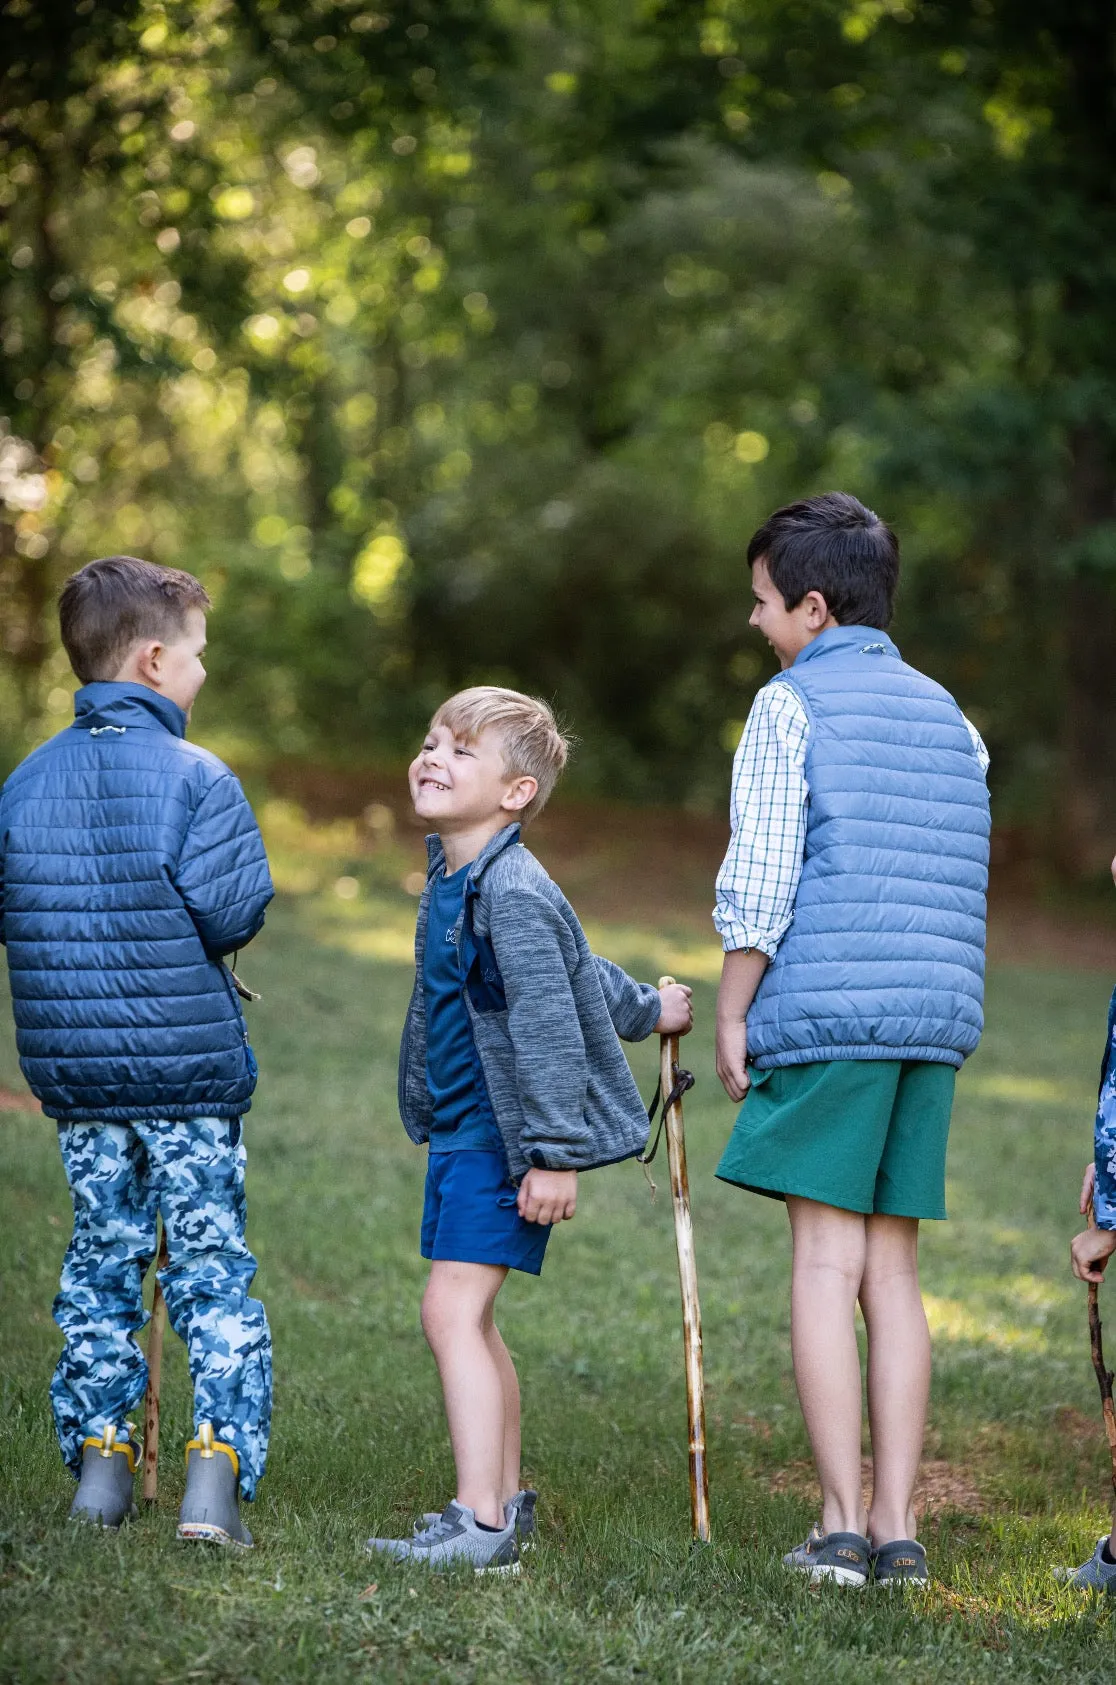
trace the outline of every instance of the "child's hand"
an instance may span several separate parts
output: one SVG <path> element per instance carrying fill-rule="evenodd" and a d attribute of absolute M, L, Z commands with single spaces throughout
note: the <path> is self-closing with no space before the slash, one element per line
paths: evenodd
<path fill-rule="evenodd" d="M 548 1226 L 574 1217 L 577 1201 L 577 1171 L 556 1171 L 532 1167 L 519 1184 L 517 1208 L 522 1220 Z"/>
<path fill-rule="evenodd" d="M 1116 1248 L 1116 1230 L 1091 1228 L 1075 1236 L 1071 1244 L 1071 1263 L 1073 1272 L 1080 1280 L 1090 1283 L 1101 1283 L 1108 1260 Z"/>
<path fill-rule="evenodd" d="M 1082 1215 L 1086 1215 L 1093 1200 L 1096 1174 L 1095 1160 L 1091 1160 L 1086 1168 L 1082 1186 L 1079 1204 L 1079 1210 Z"/>
<path fill-rule="evenodd" d="M 718 1021 L 716 1036 L 716 1069 L 718 1077 L 730 1099 L 738 1103 L 743 1101 L 751 1085 L 751 1079 L 747 1066 L 747 1036 L 745 1023 L 726 1024 Z"/>
<path fill-rule="evenodd" d="M 693 1029 L 692 989 L 686 985 L 671 983 L 659 989 L 661 1008 L 660 1017 L 655 1027 L 655 1033 L 685 1035 Z"/>

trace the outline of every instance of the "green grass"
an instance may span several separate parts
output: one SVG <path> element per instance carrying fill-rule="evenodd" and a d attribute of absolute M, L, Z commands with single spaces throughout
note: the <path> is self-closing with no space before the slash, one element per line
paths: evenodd
<path fill-rule="evenodd" d="M 409 983 L 404 934 L 415 903 L 398 889 L 398 859 L 376 873 L 358 859 L 362 897 L 349 902 L 309 889 L 278 904 L 244 969 L 265 998 L 251 1013 L 264 1078 L 248 1123 L 250 1230 L 276 1342 L 276 1405 L 271 1467 L 250 1517 L 260 1548 L 238 1561 L 174 1543 L 189 1395 L 181 1346 L 168 1339 L 160 1506 L 114 1538 L 66 1527 L 71 1484 L 58 1462 L 46 1392 L 59 1341 L 49 1311 L 68 1228 L 68 1200 L 49 1121 L 15 1112 L 0 1115 L 0 1679 L 21 1681 L 598 1680 L 1111 1680 L 1113 1613 L 1055 1587 L 1050 1566 L 1084 1558 L 1105 1525 L 1106 1459 L 1086 1338 L 1084 1296 L 1066 1267 L 1077 1186 L 1087 1151 L 1107 979 L 1097 974 L 1002 969 L 990 979 L 988 1037 L 961 1080 L 951 1155 L 951 1223 L 927 1226 L 923 1265 L 937 1349 L 929 1445 L 936 1497 L 923 1527 L 936 1582 L 921 1602 L 811 1590 L 782 1574 L 777 1554 L 804 1535 L 816 1513 L 787 1351 L 788 1251 L 782 1209 L 714 1182 L 712 1167 L 733 1118 L 711 1070 L 712 985 L 698 984 L 699 1029 L 686 1049 L 700 1082 L 685 1111 L 705 1324 L 715 1545 L 690 1557 L 678 1292 L 668 1198 L 651 1203 L 639 1168 L 623 1165 L 585 1179 L 576 1222 L 555 1235 L 541 1282 L 512 1277 L 502 1298 L 501 1324 L 524 1382 L 526 1471 L 541 1490 L 542 1543 L 517 1584 L 423 1578 L 361 1557 L 364 1536 L 401 1528 L 452 1494 L 452 1474 L 433 1367 L 417 1326 L 424 1267 L 416 1252 L 424 1158 L 406 1142 L 394 1110 L 394 1053 Z M 694 935 L 615 927 L 613 951 L 651 977 Z M 9 1031 L 0 1044 L 0 1084 L 20 1086 Z M 643 1088 L 654 1083 L 654 1048 L 633 1053 Z"/>

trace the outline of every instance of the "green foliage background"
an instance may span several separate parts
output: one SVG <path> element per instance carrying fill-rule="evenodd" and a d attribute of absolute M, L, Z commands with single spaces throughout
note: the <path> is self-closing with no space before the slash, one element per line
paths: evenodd
<path fill-rule="evenodd" d="M 836 484 L 858 492 L 900 530 L 906 567 L 896 631 L 906 654 L 952 686 L 991 742 L 1001 835 L 1081 873 L 1108 856 L 1116 815 L 1105 759 L 1116 710 L 1112 573 L 1116 555 L 1116 214 L 1116 21 L 1086 0 L 377 0 L 9 1 L 0 8 L 0 305 L 3 315 L 0 463 L 0 732 L 8 761 L 68 716 L 70 683 L 51 608 L 60 579 L 93 555 L 122 550 L 196 570 L 213 592 L 212 676 L 200 716 L 239 738 L 241 756 L 370 762 L 397 756 L 447 689 L 481 678 L 505 679 L 556 697 L 582 739 L 577 775 L 584 785 L 633 798 L 721 802 L 730 747 L 768 663 L 747 631 L 746 538 L 774 504 Z"/>

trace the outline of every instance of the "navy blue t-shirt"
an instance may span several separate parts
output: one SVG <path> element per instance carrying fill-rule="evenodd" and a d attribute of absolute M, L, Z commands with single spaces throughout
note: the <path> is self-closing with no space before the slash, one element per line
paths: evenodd
<path fill-rule="evenodd" d="M 468 865 L 451 875 L 439 873 L 432 886 L 423 969 L 423 981 L 427 1026 L 426 1078 L 433 1105 L 430 1152 L 504 1150 L 486 1091 L 463 994 L 458 945 Z"/>

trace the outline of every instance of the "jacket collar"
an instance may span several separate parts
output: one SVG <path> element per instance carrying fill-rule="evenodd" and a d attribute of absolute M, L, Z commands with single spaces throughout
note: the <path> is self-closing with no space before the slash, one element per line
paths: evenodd
<path fill-rule="evenodd" d="M 82 687 L 75 693 L 75 729 L 89 729 L 111 727 L 119 730 L 136 729 L 165 729 L 180 739 L 186 736 L 187 715 L 176 703 L 145 685 L 130 682 L 96 681 Z"/>
<path fill-rule="evenodd" d="M 472 886 L 496 857 L 519 840 L 521 827 L 517 821 L 505 827 L 493 836 L 471 864 L 467 875 L 467 886 Z M 445 863 L 445 855 L 441 840 L 437 833 L 431 833 L 425 837 L 428 858 L 427 883 Z"/>
<path fill-rule="evenodd" d="M 885 654 L 901 660 L 899 649 L 883 631 L 865 625 L 842 625 L 823 631 L 800 651 L 790 670 L 801 667 L 805 663 L 835 652 Z"/>

